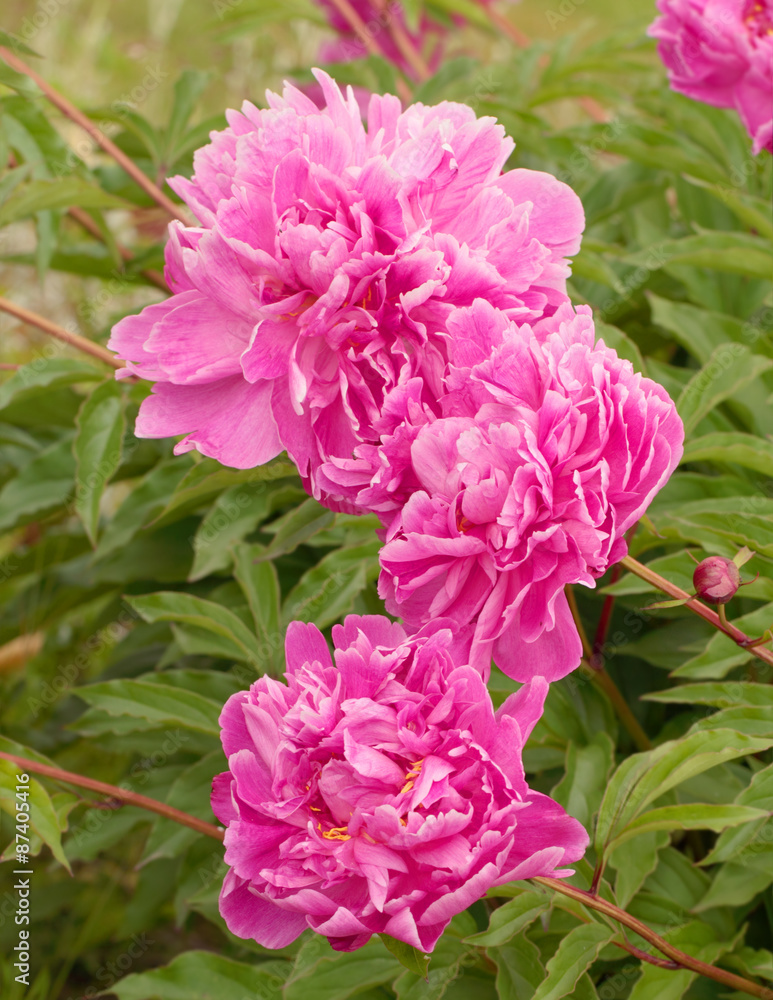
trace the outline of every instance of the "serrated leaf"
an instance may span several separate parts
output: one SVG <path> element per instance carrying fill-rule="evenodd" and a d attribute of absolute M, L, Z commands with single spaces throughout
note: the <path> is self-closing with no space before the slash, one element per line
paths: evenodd
<path fill-rule="evenodd" d="M 546 968 L 547 976 L 535 992 L 533 1000 L 557 1000 L 570 994 L 575 987 L 579 979 L 590 967 L 596 959 L 601 949 L 611 941 L 617 933 L 615 929 L 600 923 L 590 923 L 576 927 L 563 937 L 556 952 L 548 962 Z"/>
<path fill-rule="evenodd" d="M 93 545 L 96 543 L 99 515 L 100 501 L 108 482 L 120 465 L 123 453 L 122 448 L 125 426 L 125 397 L 121 386 L 114 379 L 100 384 L 84 402 L 76 420 L 77 431 L 73 446 L 76 463 L 75 508 Z"/>
<path fill-rule="evenodd" d="M 169 685 L 138 680 L 126 680 L 120 679 L 77 687 L 77 696 L 93 706 L 116 716 L 126 715 L 143 719 L 156 724 L 167 724 L 176 725 L 217 736 L 220 731 L 218 720 L 223 705 L 197 694 Z"/>

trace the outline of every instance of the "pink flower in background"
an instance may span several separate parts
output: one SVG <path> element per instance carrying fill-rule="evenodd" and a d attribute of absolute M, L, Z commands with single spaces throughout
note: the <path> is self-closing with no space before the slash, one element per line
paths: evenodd
<path fill-rule="evenodd" d="M 432 69 L 438 68 L 442 49 L 438 43 L 448 29 L 422 11 L 417 31 L 411 31 L 406 21 L 402 4 L 397 0 L 388 0 L 382 7 L 369 0 L 349 0 L 352 7 L 363 23 L 368 34 L 374 41 L 384 58 L 410 77 L 414 71 L 392 36 L 395 27 L 402 32 L 409 43 L 416 51 L 421 52 L 430 38 L 436 43 L 429 64 Z M 332 28 L 339 35 L 336 40 L 324 43 L 318 55 L 323 63 L 334 62 L 346 63 L 369 56 L 367 47 L 335 4 L 328 0 L 317 0 Z"/>
<path fill-rule="evenodd" d="M 404 424 L 387 437 L 372 464 L 374 478 L 354 502 L 370 502 L 389 526 L 381 556 L 380 592 L 389 611 L 415 628 L 440 616 L 451 619 L 462 633 L 471 631 L 471 662 L 487 676 L 491 655 L 502 670 L 521 682 L 540 674 L 552 682 L 578 666 L 582 647 L 563 590 L 567 583 L 589 586 L 627 552 L 624 536 L 668 479 L 682 454 L 683 426 L 665 389 L 640 375 L 601 342 L 595 346 L 590 307 L 563 305 L 552 318 L 518 328 L 484 301 L 456 313 L 449 326 L 456 345 L 456 363 L 448 370 L 440 420 L 432 417 L 405 393 Z"/>
<path fill-rule="evenodd" d="M 245 102 L 241 113 L 229 112 L 229 126 L 195 154 L 193 179 L 175 178 L 169 182 L 201 220 L 197 227 L 171 223 L 165 271 L 174 295 L 115 325 L 109 346 L 127 362 L 125 371 L 155 382 L 152 394 L 143 402 L 135 431 L 140 438 L 185 435 L 175 453 L 195 449 L 232 467 L 253 468 L 286 449 L 315 495 L 321 495 L 315 479 L 319 464 L 331 458 L 350 459 L 357 444 L 377 443 L 386 394 L 418 378 L 424 404 L 435 404 L 442 390 L 442 376 L 454 346 L 446 324 L 456 308 L 483 296 L 519 323 L 550 315 L 566 298 L 567 257 L 578 250 L 584 217 L 577 195 L 549 174 L 523 169 L 500 173 L 514 145 L 500 125 L 460 104 L 413 105 L 402 111 L 397 98 L 372 96 L 366 129 L 351 91 L 345 98 L 327 74 L 316 72 L 327 102 L 323 110 L 290 85 L 281 97 L 268 93 L 268 111 Z"/>
<path fill-rule="evenodd" d="M 275 949 L 291 943 L 307 926 L 328 938 L 335 949 L 349 951 L 364 945 L 373 934 L 384 932 L 424 951 L 431 951 L 449 920 L 481 897 L 493 885 L 540 875 L 562 876 L 572 873 L 559 867 L 581 858 L 589 840 L 584 828 L 548 797 L 527 788 L 521 758 L 523 744 L 540 715 L 548 686 L 541 678 L 525 685 L 495 713 L 480 674 L 461 661 L 451 633 L 441 622 L 412 637 L 382 616 L 349 617 L 334 629 L 335 666 L 322 635 L 313 625 L 291 623 L 286 637 L 287 686 L 266 676 L 228 700 L 220 719 L 228 770 L 214 780 L 212 802 L 215 813 L 225 826 L 227 872 L 220 897 L 220 910 L 231 932 Z"/>
<path fill-rule="evenodd" d="M 658 51 L 667 68 L 671 85 L 674 89 L 694 99 L 723 108 L 735 108 L 753 140 L 754 154 L 766 149 L 773 152 L 773 0 L 657 0 L 661 15 L 650 27 L 649 34 L 658 40 Z"/>

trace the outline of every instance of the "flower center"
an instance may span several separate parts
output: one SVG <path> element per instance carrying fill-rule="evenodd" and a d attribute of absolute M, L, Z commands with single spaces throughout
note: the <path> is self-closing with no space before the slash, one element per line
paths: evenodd
<path fill-rule="evenodd" d="M 750 30 L 760 38 L 769 35 L 773 35 L 773 8 L 764 0 L 752 0 L 747 6 L 744 18 Z"/>

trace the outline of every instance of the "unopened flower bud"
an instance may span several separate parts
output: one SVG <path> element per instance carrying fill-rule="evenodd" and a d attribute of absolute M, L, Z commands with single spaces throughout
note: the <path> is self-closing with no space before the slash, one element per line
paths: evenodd
<path fill-rule="evenodd" d="M 741 583 L 739 570 L 733 560 L 719 556 L 711 556 L 701 561 L 696 567 L 693 577 L 693 583 L 698 597 L 710 603 L 721 605 L 730 601 L 736 593 Z"/>

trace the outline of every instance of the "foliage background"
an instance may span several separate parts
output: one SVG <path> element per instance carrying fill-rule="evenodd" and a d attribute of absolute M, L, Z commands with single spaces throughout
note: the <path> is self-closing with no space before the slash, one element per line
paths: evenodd
<path fill-rule="evenodd" d="M 381 612 L 375 589 L 378 546 L 371 519 L 332 515 L 306 496 L 287 461 L 242 474 L 193 455 L 172 458 L 170 442 L 137 442 L 130 430 L 146 385 L 117 385 L 108 371 L 0 312 L 2 364 L 0 388 L 0 747 L 159 798 L 208 820 L 210 777 L 224 767 L 216 720 L 224 698 L 263 671 L 281 672 L 283 628 L 294 617 L 328 628 L 348 612 Z M 640 525 L 630 551 L 689 591 L 692 564 L 685 550 L 730 555 L 746 544 L 758 554 L 747 568 L 760 577 L 727 607 L 730 617 L 755 636 L 773 624 L 773 343 L 771 157 L 750 158 L 748 138 L 734 116 L 672 95 L 642 29 L 655 15 L 649 4 L 525 0 L 507 13 L 536 43 L 522 51 L 482 25 L 452 32 L 447 63 L 415 95 L 426 102 L 458 99 L 500 119 L 518 144 L 509 165 L 551 170 L 581 193 L 589 222 L 570 288 L 575 300 L 595 306 L 599 334 L 677 398 L 689 432 L 684 464 L 650 510 L 658 534 Z M 105 990 L 120 1000 L 360 998 L 649 1000 L 724 997 L 728 990 L 707 979 L 642 963 L 610 943 L 620 930 L 583 907 L 517 883 L 456 918 L 434 954 L 428 984 L 403 968 L 378 940 L 353 955 L 338 955 L 312 935 L 277 954 L 231 937 L 216 912 L 223 848 L 208 839 L 133 808 L 89 808 L 96 798 L 37 781 L 38 855 L 33 884 L 33 987 L 16 985 L 9 957 L 0 966 L 4 999 L 77 998 Z M 600 891 L 686 951 L 750 977 L 773 980 L 773 764 L 773 691 L 769 669 L 684 610 L 642 611 L 657 596 L 641 580 L 612 572 L 593 593 L 578 587 L 578 606 L 591 639 L 609 596 L 616 597 L 602 659 L 657 750 L 643 758 L 599 687 L 580 672 L 555 685 L 525 758 L 531 784 L 555 797 L 597 835 L 573 882 L 586 889 L 599 856 L 608 860 Z M 222 120 L 222 110 L 290 76 L 305 81 L 326 28 L 307 0 L 245 0 L 217 6 L 201 0 L 144 3 L 5 1 L 1 27 L 25 39 L 43 59 L 31 61 L 48 80 L 109 128 L 119 143 L 153 178 L 190 170 L 192 152 Z M 103 343 L 113 321 L 162 295 L 140 272 L 160 267 L 166 218 L 127 178 L 17 76 L 0 63 L 0 163 L 9 165 L 0 176 L 0 294 Z M 340 80 L 393 90 L 391 67 L 373 60 L 335 71 Z M 0 942 L 5 956 L 14 942 L 10 863 L 0 864 Z M 89 210 L 108 238 L 95 241 L 65 212 L 72 204 Z M 0 807 L 8 807 L 16 769 L 0 762 Z M 607 121 L 593 121 L 578 98 L 585 94 L 604 106 Z M 490 687 L 497 702 L 516 686 L 496 672 Z M 0 813 L 0 848 L 8 843 L 13 819 Z M 108 233 L 133 250 L 134 261 L 123 263 Z M 28 636 L 21 656 L 4 646 Z"/>

